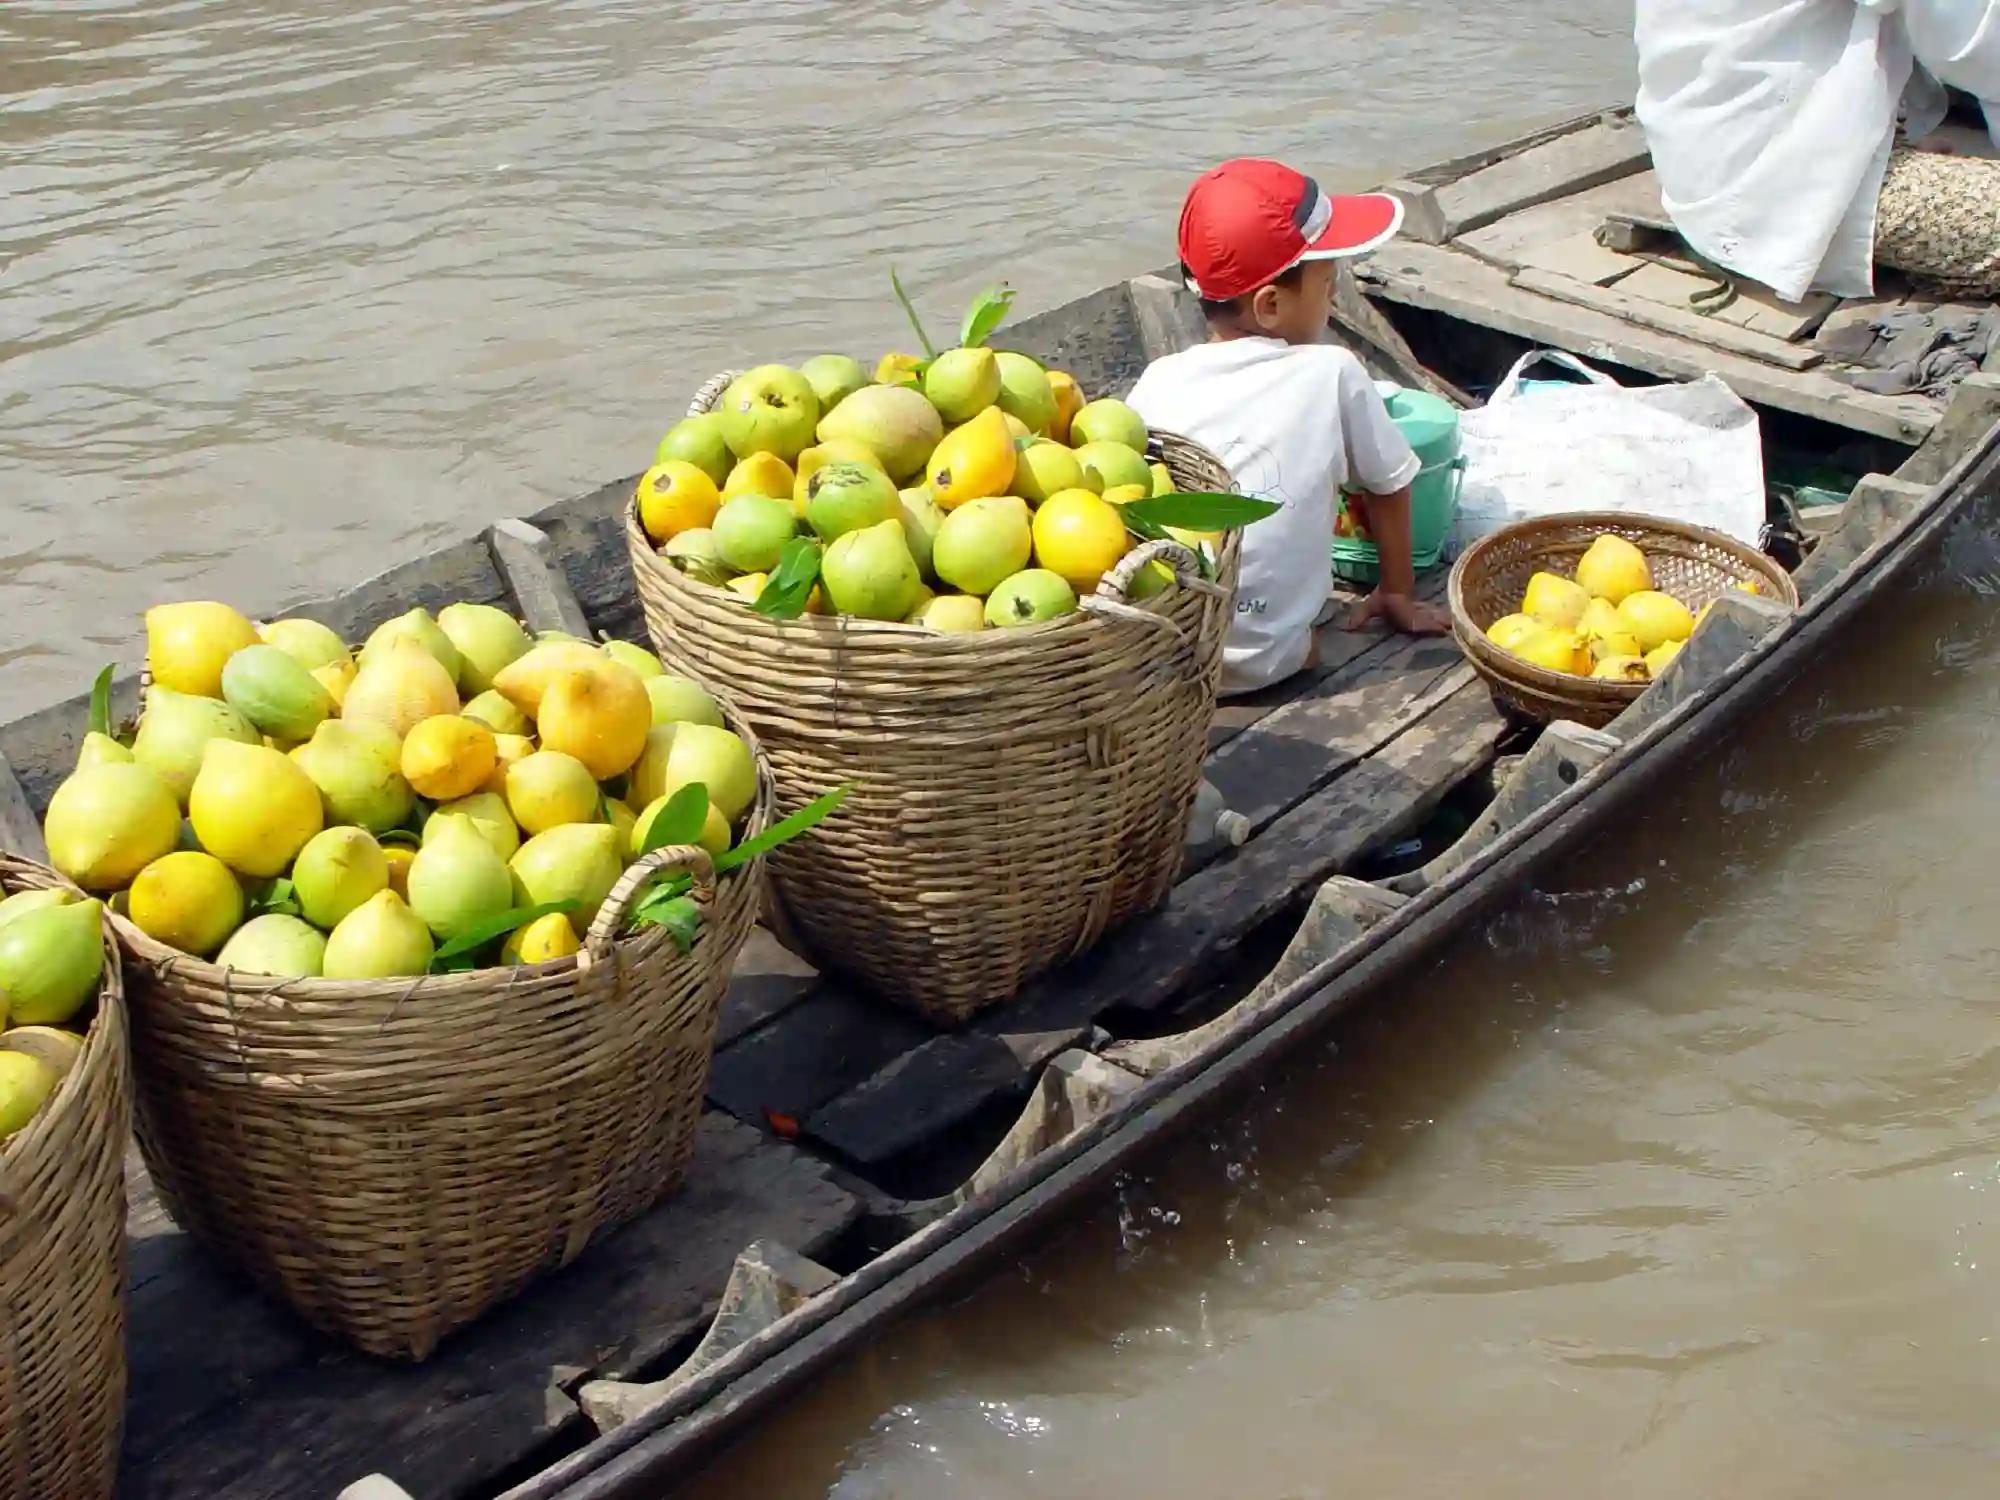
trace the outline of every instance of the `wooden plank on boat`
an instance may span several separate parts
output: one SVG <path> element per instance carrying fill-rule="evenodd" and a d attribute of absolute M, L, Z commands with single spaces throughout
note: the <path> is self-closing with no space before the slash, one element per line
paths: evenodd
<path fill-rule="evenodd" d="M 1509 214 L 1639 172 L 1649 166 L 1650 158 L 1644 131 L 1630 119 L 1610 118 L 1536 145 L 1434 189 L 1435 222 L 1421 222 L 1419 236 L 1426 243 L 1438 243 L 1496 221 Z"/>
<path fill-rule="evenodd" d="M 1712 370 L 1747 400 L 1912 444 L 1919 443 L 1939 419 L 1937 403 L 1919 397 L 1883 397 L 1854 389 L 1817 371 L 1791 371 L 1630 323 L 1608 313 L 1551 299 L 1510 285 L 1507 272 L 1453 250 L 1397 240 L 1376 252 L 1358 272 L 1377 294 L 1400 303 L 1442 313 L 1585 357 L 1675 379 L 1694 379 Z"/>
<path fill-rule="evenodd" d="M 1785 303 L 1773 292 L 1742 278 L 1733 278 L 1735 297 L 1710 315 L 1699 315 L 1705 324 L 1724 324 L 1789 343 L 1814 331 L 1839 303 L 1837 297 L 1815 291 L 1798 303 Z M 1681 310 L 1691 310 L 1691 297 L 1714 288 L 1714 280 L 1692 259 L 1641 261 L 1632 274 L 1617 281 L 1617 291 L 1623 295 Z M 1798 351 L 1811 354 L 1816 364 L 1823 351 L 1814 350 Z"/>
<path fill-rule="evenodd" d="M 1457 643 L 1448 637 L 1400 639 L 1388 650 L 1329 677 L 1238 735 L 1209 758 L 1205 774 L 1230 807 L 1249 818 L 1256 832 L 1424 716 L 1474 675 Z"/>
<path fill-rule="evenodd" d="M 1145 275 L 1128 281 L 1128 289 L 1142 342 L 1150 361 L 1203 344 L 1208 336 L 1207 323 L 1196 297 L 1183 285 L 1157 275 Z"/>
<path fill-rule="evenodd" d="M 1041 1057 L 1008 1080 L 991 1048 L 968 1044 L 968 1037 L 1041 1038 L 1081 1031 L 1110 1009 L 1146 1011 L 1165 1004 L 1251 932 L 1362 854 L 1417 827 L 1449 790 L 1489 761 L 1506 727 L 1485 688 L 1471 683 L 1240 849 L 1179 885 L 1159 913 L 1136 921 L 1062 972 L 1033 984 L 1011 1003 L 974 1021 L 972 1030 L 924 1043 L 925 1059 L 902 1058 L 806 1118 L 807 1133 L 866 1169 L 901 1157 L 998 1102 L 1024 1092 Z"/>
<path fill-rule="evenodd" d="M 624 528 L 624 514 L 639 477 L 635 474 L 603 486 L 587 495 L 538 511 L 525 519 L 549 538 L 549 555 L 562 571 L 590 623 L 613 638 L 640 641 L 648 639 L 633 583 Z"/>
<path fill-rule="evenodd" d="M 38 863 L 46 864 L 49 856 L 40 825 L 24 788 L 4 754 L 0 754 L 0 847 Z"/>
<path fill-rule="evenodd" d="M 817 969 L 783 945 L 762 925 L 755 927 L 738 955 L 722 1005 L 713 1046 L 718 1050 L 804 1000 L 820 983 Z"/>
<path fill-rule="evenodd" d="M 800 1121 L 818 1107 L 929 1040 L 935 1034 L 915 1018 L 872 998 L 856 995 L 835 981 L 820 984 L 806 999 L 716 1051 L 710 1070 L 708 1098 L 740 1119 L 768 1127 L 773 1118 Z"/>
<path fill-rule="evenodd" d="M 776 1239 L 809 1256 L 824 1251 L 857 1219 L 861 1205 L 831 1182 L 824 1164 L 713 1112 L 704 1120 L 689 1181 L 677 1198 L 586 1252 L 578 1261 L 450 1340 L 422 1366 L 389 1366 L 318 1341 L 276 1305 L 252 1298 L 213 1317 L 215 1275 L 178 1234 L 155 1237 L 156 1255 L 183 1254 L 188 1276 L 155 1275 L 131 1309 L 134 1406 L 127 1433 L 121 1493 L 139 1500 L 271 1500 L 331 1492 L 348 1481 L 378 1471 L 420 1497 L 485 1492 L 557 1434 L 583 1424 L 568 1392 L 586 1375 L 631 1376 L 672 1355 L 699 1330 L 717 1304 L 738 1253 L 753 1240 Z M 253 1348 L 265 1340 L 297 1357 L 284 1369 L 255 1368 L 242 1379 L 220 1365 L 213 1351 Z"/>
<path fill-rule="evenodd" d="M 1594 231 L 1612 214 L 1659 208 L 1659 189 L 1656 173 L 1647 170 L 1519 211 L 1478 229 L 1461 234 L 1452 241 L 1452 247 L 1513 271 L 1530 262 L 1528 251 L 1581 237 L 1594 244 Z"/>
<path fill-rule="evenodd" d="M 1122 396 L 1128 393 L 1149 360 L 1126 283 L 1120 282 L 1054 309 L 1002 327 L 993 340 L 994 346 L 1015 350 L 1073 375 L 1084 391 L 1093 396 Z"/>
<path fill-rule="evenodd" d="M 1425 367 L 1390 320 L 1365 296 L 1346 261 L 1335 261 L 1334 266 L 1334 297 L 1331 311 L 1332 323 L 1350 343 L 1362 346 L 1356 355 L 1371 354 L 1389 377 L 1405 388 L 1422 389 L 1464 410 L 1477 404 L 1466 392 Z"/>
<path fill-rule="evenodd" d="M 1792 579 L 1802 600 L 1810 600 L 1832 584 L 1842 572 L 1881 538 L 1913 515 L 1929 493 L 1931 486 L 1882 474 L 1864 476 L 1841 507 L 1839 522 L 1797 569 Z"/>
<path fill-rule="evenodd" d="M 1520 289 L 1615 316 L 1624 320 L 1793 371 L 1804 371 L 1820 363 L 1823 357 L 1817 350 L 1797 346 L 1702 315 L 1689 307 L 1677 306 L 1625 290 L 1639 275 L 1657 268 L 1647 267 L 1616 287 L 1601 287 L 1529 267 L 1515 273 L 1511 284 Z M 1689 276 L 1682 279 L 1695 290 L 1710 284 Z"/>
<path fill-rule="evenodd" d="M 531 632 L 562 632 L 586 641 L 594 639 L 589 619 L 554 554 L 549 534 L 518 518 L 508 518 L 489 526 L 484 537 L 497 567 L 512 592 L 519 614 Z"/>

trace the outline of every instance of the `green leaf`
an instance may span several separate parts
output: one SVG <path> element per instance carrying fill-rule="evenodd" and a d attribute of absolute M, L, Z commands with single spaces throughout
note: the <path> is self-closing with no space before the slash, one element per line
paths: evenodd
<path fill-rule="evenodd" d="M 407 829 L 395 828 L 384 832 L 375 836 L 378 844 L 385 847 L 399 847 L 415 850 L 422 848 L 421 840 L 418 834 Z"/>
<path fill-rule="evenodd" d="M 657 904 L 650 903 L 637 914 L 634 924 L 657 926 L 665 929 L 682 953 L 691 951 L 699 926 L 700 914 L 698 905 L 690 896 L 682 894 Z"/>
<path fill-rule="evenodd" d="M 248 914 L 252 916 L 265 915 L 302 915 L 302 909 L 297 900 L 293 882 L 287 877 L 276 877 L 256 892 L 248 903 Z"/>
<path fill-rule="evenodd" d="M 1120 507 L 1129 527 L 1143 536 L 1135 522 L 1202 531 L 1220 531 L 1245 526 L 1274 514 L 1281 508 L 1277 503 L 1252 497 L 1222 493 L 1204 492 L 1200 493 L 1177 493 L 1131 501 Z"/>
<path fill-rule="evenodd" d="M 1025 451 L 1044 439 L 1033 432 L 1014 439 L 1013 445 L 1017 453 Z"/>
<path fill-rule="evenodd" d="M 649 827 L 640 852 L 643 856 L 666 846 L 694 844 L 702 831 L 708 812 L 710 799 L 704 783 L 692 782 L 673 793 Z"/>
<path fill-rule="evenodd" d="M 734 869 L 798 836 L 825 820 L 844 800 L 851 788 L 843 786 L 825 794 L 760 834 L 731 849 L 715 860 L 715 868 L 718 874 Z"/>
<path fill-rule="evenodd" d="M 892 265 L 889 272 L 892 287 L 908 318 L 928 359 L 935 359 L 938 352 L 923 329 L 913 304 L 903 287 Z"/>
<path fill-rule="evenodd" d="M 1017 293 L 1001 284 L 986 289 L 979 293 L 968 309 L 962 324 L 960 341 L 961 347 L 980 347 L 1006 317 Z"/>
<path fill-rule="evenodd" d="M 91 731 L 109 736 L 112 731 L 110 715 L 111 691 L 115 670 L 115 664 L 107 664 L 96 677 L 91 690 L 89 710 L 89 727 Z"/>
<path fill-rule="evenodd" d="M 510 934 L 518 928 L 545 915 L 559 912 L 566 913 L 576 910 L 579 904 L 573 898 L 510 910 L 481 922 L 440 946 L 435 952 L 432 967 L 435 972 L 445 972 L 440 966 L 482 947 L 493 940 Z"/>
<path fill-rule="evenodd" d="M 797 618 L 803 613 L 819 575 L 822 553 L 820 543 L 812 538 L 795 537 L 784 545 L 778 565 L 772 571 L 752 607 L 757 613 L 774 618 Z"/>

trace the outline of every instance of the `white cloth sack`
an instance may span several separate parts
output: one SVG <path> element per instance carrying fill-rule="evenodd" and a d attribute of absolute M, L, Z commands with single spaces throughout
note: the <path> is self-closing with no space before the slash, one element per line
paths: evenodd
<path fill-rule="evenodd" d="M 1664 208 L 1690 246 L 1717 264 L 1763 283 L 1793 302 L 1815 288 L 1849 297 L 1873 293 L 1874 213 L 1901 109 L 1913 135 L 1933 130 L 1944 113 L 1940 78 L 1987 103 L 1989 125 L 2000 113 L 2000 0 L 1637 0 L 1635 33 L 1640 82 L 1636 111 L 1652 152 Z"/>
<path fill-rule="evenodd" d="M 1767 514 L 1761 442 L 1757 413 L 1713 373 L 1693 382 L 1627 388 L 1565 352 L 1536 349 L 1518 361 L 1484 406 L 1461 416 L 1461 448 L 1466 461 L 1455 535 L 1457 547 L 1515 522 L 1561 513 L 1598 510 L 1655 515 L 1712 528 L 1755 547 Z M 1589 384 L 1558 383 L 1521 389 L 1523 371 L 1543 359 L 1587 376 Z"/>

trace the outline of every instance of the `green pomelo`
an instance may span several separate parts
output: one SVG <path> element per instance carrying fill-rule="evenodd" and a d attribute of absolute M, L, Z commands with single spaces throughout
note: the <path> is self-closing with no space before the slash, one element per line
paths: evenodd
<path fill-rule="evenodd" d="M 720 418 L 712 412 L 685 418 L 670 429 L 658 445 L 655 464 L 677 461 L 690 463 L 705 472 L 718 487 L 724 483 L 736 460 L 723 434 Z"/>
<path fill-rule="evenodd" d="M 1053 388 L 1043 367 L 1031 358 L 1011 351 L 999 351 L 995 353 L 1000 383 L 997 404 L 1039 436 L 1048 433 L 1057 416 L 1058 406 Z"/>
<path fill-rule="evenodd" d="M 948 428 L 962 424 L 994 404 L 1001 393 L 1001 372 L 994 352 L 985 348 L 956 348 L 945 351 L 930 363 L 923 377 L 923 394 L 937 410 Z"/>
<path fill-rule="evenodd" d="M 1087 404 L 1076 413 L 1071 422 L 1071 442 L 1078 447 L 1097 442 L 1114 442 L 1143 455 L 1147 444 L 1148 431 L 1144 422 L 1135 411 L 1123 402 L 1112 398 L 1103 398 Z"/>
<path fill-rule="evenodd" d="M 0 985 L 9 1025 L 62 1026 L 80 1011 L 94 994 L 103 968 L 102 903 L 91 899 L 35 909 L 0 927 Z"/>
<path fill-rule="evenodd" d="M 822 354 L 806 360 L 800 367 L 800 373 L 814 390 L 822 417 L 836 408 L 843 400 L 872 383 L 871 375 L 858 361 L 848 356 L 836 354 Z"/>
<path fill-rule="evenodd" d="M 967 502 L 946 515 L 934 542 L 933 565 L 939 579 L 967 594 L 982 595 L 1026 566 L 1032 551 L 1032 532 L 1026 503 L 1017 497 L 995 497 Z"/>
<path fill-rule="evenodd" d="M 915 605 L 922 579 L 900 519 L 890 519 L 841 536 L 828 547 L 821 566 L 821 581 L 831 605 L 840 613 L 866 619 L 902 622 Z"/>
<path fill-rule="evenodd" d="M 435 951 L 430 931 L 393 890 L 382 889 L 345 916 L 327 938 L 322 963 L 322 976 L 329 979 L 368 980 L 421 975 L 427 973 Z"/>
<path fill-rule="evenodd" d="M 509 862 L 517 905 L 526 906 L 569 900 L 577 901 L 578 907 L 567 914 L 574 929 L 586 933 L 601 904 L 623 872 L 623 852 L 627 841 L 616 826 L 601 823 L 561 825 L 536 835 L 524 843 Z"/>
<path fill-rule="evenodd" d="M 295 858 L 291 876 L 302 915 L 317 928 L 331 930 L 353 911 L 389 886 L 387 858 L 371 834 L 355 826 L 327 828 L 308 841 Z"/>
<path fill-rule="evenodd" d="M 1011 493 L 1037 505 L 1064 489 L 1084 487 L 1083 470 L 1076 456 L 1070 449 L 1052 440 L 1042 439 L 1017 452 L 1014 478 L 1010 488 Z"/>
<path fill-rule="evenodd" d="M 752 493 L 735 495 L 719 509 L 713 528 L 717 549 L 723 561 L 738 572 L 767 572 L 777 565 L 784 546 L 796 533 L 797 515 L 789 501 Z"/>
<path fill-rule="evenodd" d="M 320 977 L 326 946 L 326 937 L 300 918 L 282 914 L 266 914 L 252 919 L 236 930 L 214 959 L 216 965 L 246 973 L 280 977 Z"/>
<path fill-rule="evenodd" d="M 1075 450 L 1074 457 L 1082 473 L 1083 487 L 1101 494 L 1123 486 L 1138 486 L 1144 494 L 1151 494 L 1153 477 L 1143 455 L 1120 443 L 1109 441 L 1088 443 Z"/>
<path fill-rule="evenodd" d="M 817 436 L 821 442 L 841 440 L 858 442 L 879 459 L 890 478 L 900 484 L 920 473 L 945 433 L 938 410 L 918 391 L 905 386 L 875 385 L 853 393 L 819 422 Z"/>
<path fill-rule="evenodd" d="M 989 595 L 985 611 L 987 623 L 997 628 L 1036 625 L 1075 612 L 1078 600 L 1071 585 L 1059 575 L 1045 569 L 1026 569 L 1002 581 Z"/>
<path fill-rule="evenodd" d="M 262 733 L 289 744 L 303 743 L 334 710 L 331 695 L 296 659 L 276 646 L 261 643 L 238 650 L 228 658 L 220 675 L 225 701 Z"/>
<path fill-rule="evenodd" d="M 461 693 L 470 698 L 490 690 L 494 676 L 529 650 L 532 644 L 526 630 L 509 614 L 495 606 L 462 602 L 446 606 L 437 616 L 437 626 L 458 651 L 462 663 L 455 679 Z"/>
<path fill-rule="evenodd" d="M 836 462 L 819 468 L 807 482 L 805 514 L 809 526 L 826 542 L 900 516 L 897 489 L 885 474 L 874 468 L 854 462 Z"/>
<path fill-rule="evenodd" d="M 132 749 L 135 761 L 155 772 L 166 784 L 184 809 L 208 742 L 219 738 L 246 744 L 259 744 L 259 732 L 242 713 L 221 700 L 182 694 L 156 685 L 149 687 Z"/>

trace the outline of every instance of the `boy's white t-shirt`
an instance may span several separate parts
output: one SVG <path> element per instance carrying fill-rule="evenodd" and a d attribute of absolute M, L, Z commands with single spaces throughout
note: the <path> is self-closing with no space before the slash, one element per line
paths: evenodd
<path fill-rule="evenodd" d="M 1182 435 L 1217 455 L 1243 493 L 1279 502 L 1284 508 L 1243 530 L 1235 619 L 1224 644 L 1223 693 L 1251 692 L 1300 671 L 1310 655 L 1314 622 L 1325 605 L 1331 585 L 1331 547 L 1340 489 L 1387 495 L 1412 482 L 1422 466 L 1356 357 L 1335 345 L 1295 346 L 1270 338 L 1251 337 L 1208 343 L 1164 357 L 1149 365 L 1126 401 L 1149 425 Z"/>

